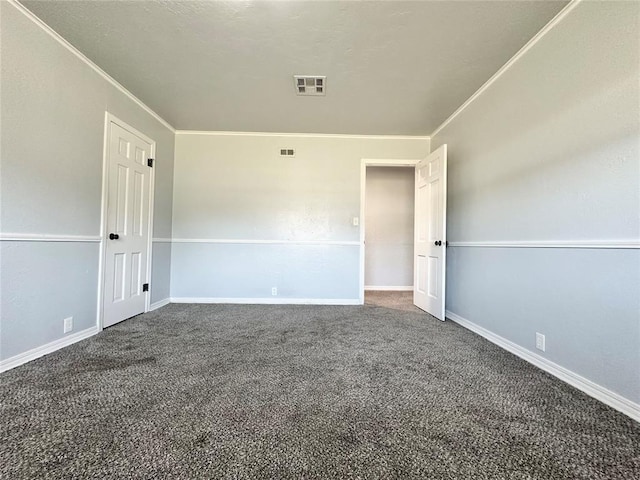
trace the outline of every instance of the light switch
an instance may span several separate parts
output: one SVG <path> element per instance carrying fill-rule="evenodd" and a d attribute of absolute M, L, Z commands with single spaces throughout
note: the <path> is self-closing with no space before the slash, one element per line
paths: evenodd
<path fill-rule="evenodd" d="M 357 217 L 353 217 L 352 222 L 353 226 L 359 226 L 359 218 Z"/>

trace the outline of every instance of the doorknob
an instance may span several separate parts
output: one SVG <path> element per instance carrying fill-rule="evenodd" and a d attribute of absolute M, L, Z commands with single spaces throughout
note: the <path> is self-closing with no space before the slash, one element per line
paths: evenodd
<path fill-rule="evenodd" d="M 110 233 L 109 235 L 109 239 L 111 240 L 115 240 L 119 239 L 119 235 L 118 234 Z"/>
<path fill-rule="evenodd" d="M 436 246 L 440 246 L 442 245 L 442 241 L 435 241 L 434 244 Z"/>

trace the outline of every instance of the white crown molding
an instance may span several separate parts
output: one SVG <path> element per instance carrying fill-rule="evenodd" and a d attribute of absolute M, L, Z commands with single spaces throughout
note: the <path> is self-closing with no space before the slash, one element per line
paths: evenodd
<path fill-rule="evenodd" d="M 91 235 L 60 235 L 40 234 L 18 233 L 0 233 L 0 241 L 27 242 L 67 242 L 90 243 L 99 243 L 101 239 L 100 235 L 95 236 Z"/>
<path fill-rule="evenodd" d="M 640 249 L 640 241 L 636 240 L 569 240 L 565 241 L 468 241 L 461 241 L 457 242 L 453 241 L 448 242 L 447 247 L 453 247 L 490 248 L 545 248 L 588 249 Z"/>
<path fill-rule="evenodd" d="M 91 68 L 113 86 L 130 99 L 174 134 L 176 133 L 175 128 L 118 82 L 112 77 L 87 57 L 39 18 L 24 6 L 17 0 L 6 0 L 10 4 L 24 15 L 48 34 L 62 46 Z"/>
<path fill-rule="evenodd" d="M 265 132 L 245 132 L 223 131 L 207 131 L 185 130 L 175 130 L 176 135 L 195 135 L 218 136 L 246 136 L 269 137 L 288 137 L 311 138 L 333 138 L 356 139 L 400 140 L 422 140 L 420 141 L 430 140 L 429 136 L 388 135 L 366 135 L 344 134 L 330 134 L 308 133 L 287 133 Z"/>
<path fill-rule="evenodd" d="M 53 352 L 94 335 L 98 333 L 98 327 L 94 326 L 70 335 L 67 335 L 59 339 L 44 345 L 35 348 L 4 360 L 0 361 L 0 373 L 16 367 L 45 355 Z"/>
<path fill-rule="evenodd" d="M 491 342 L 578 389 L 590 396 L 608 405 L 640 423 L 640 405 L 561 366 L 541 356 L 526 349 L 521 346 L 494 333 L 450 311 L 446 311 L 446 317 L 456 323 L 481 336 Z"/>
<path fill-rule="evenodd" d="M 573 0 L 565 7 L 548 23 L 533 37 L 509 60 L 487 81 L 470 97 L 441 124 L 431 133 L 430 138 L 433 138 L 452 121 L 508 70 L 514 64 L 523 56 L 550 31 L 568 15 L 582 0 Z"/>
<path fill-rule="evenodd" d="M 342 241 L 320 240 L 289 240 L 285 239 L 281 240 L 273 239 L 236 239 L 192 238 L 175 238 L 170 241 L 173 243 L 195 243 L 218 244 L 254 244 L 277 245 L 325 245 L 348 246 L 359 246 L 362 244 L 358 241 Z"/>
<path fill-rule="evenodd" d="M 273 298 L 269 297 L 263 298 L 243 298 L 195 297 L 170 297 L 170 303 L 183 303 L 206 304 L 263 304 L 286 305 L 335 305 L 339 306 L 354 305 L 363 305 L 359 298 L 351 299 L 320 299 L 298 298 L 287 298 L 277 297 Z"/>

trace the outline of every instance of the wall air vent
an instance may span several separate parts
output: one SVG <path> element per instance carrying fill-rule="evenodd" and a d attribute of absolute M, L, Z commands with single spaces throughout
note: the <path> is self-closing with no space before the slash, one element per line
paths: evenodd
<path fill-rule="evenodd" d="M 280 149 L 280 156 L 285 156 L 294 157 L 295 155 L 295 150 L 293 149 Z"/>
<path fill-rule="evenodd" d="M 324 96 L 326 93 L 326 76 L 310 76 L 294 75 L 294 82 L 297 95 L 304 96 Z"/>

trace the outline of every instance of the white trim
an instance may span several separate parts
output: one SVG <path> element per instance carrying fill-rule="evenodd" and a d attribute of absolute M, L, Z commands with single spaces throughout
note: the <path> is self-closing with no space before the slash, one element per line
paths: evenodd
<path fill-rule="evenodd" d="M 375 167 L 415 167 L 422 159 L 374 159 L 362 158 L 361 161 L 361 165 Z"/>
<path fill-rule="evenodd" d="M 176 134 L 176 129 L 149 107 L 113 78 L 56 32 L 44 22 L 16 0 L 7 0 L 9 3 L 49 35 L 61 45 L 92 69 L 99 75 L 126 96 L 173 133 Z"/>
<path fill-rule="evenodd" d="M 270 137 L 290 137 L 313 138 L 333 138 L 356 139 L 371 139 L 394 140 L 430 140 L 429 136 L 393 135 L 335 134 L 307 133 L 262 132 L 223 131 L 207 131 L 185 130 L 176 130 L 175 135 L 197 135 L 220 136 L 247 136 Z"/>
<path fill-rule="evenodd" d="M 68 242 L 91 243 L 97 243 L 101 241 L 101 237 L 92 235 L 68 235 L 46 234 L 14 233 L 0 233 L 0 241 L 32 242 Z"/>
<path fill-rule="evenodd" d="M 366 189 L 366 170 L 368 166 L 385 167 L 415 167 L 420 161 L 420 159 L 376 159 L 362 158 L 360 172 L 360 209 L 359 213 L 360 225 L 360 244 L 362 248 L 360 249 L 359 270 L 359 294 L 361 302 L 364 303 L 365 281 L 365 211 Z"/>
<path fill-rule="evenodd" d="M 156 310 L 165 306 L 171 303 L 170 298 L 166 298 L 164 299 L 150 304 L 149 309 L 146 311 L 150 312 Z"/>
<path fill-rule="evenodd" d="M 171 243 L 173 240 L 170 238 L 152 238 L 152 242 L 157 243 Z"/>
<path fill-rule="evenodd" d="M 364 289 L 366 290 L 364 291 L 413 291 L 414 286 L 369 286 L 365 285 Z"/>
<path fill-rule="evenodd" d="M 204 297 L 170 297 L 170 303 L 183 303 L 206 304 L 265 304 L 288 305 L 297 305 L 301 304 L 306 305 L 361 305 L 364 303 L 359 299 L 322 299 L 288 298 L 234 298 Z"/>
<path fill-rule="evenodd" d="M 96 314 L 96 325 L 99 331 L 103 331 L 103 291 L 104 273 L 106 257 L 106 242 L 102 239 L 106 237 L 108 194 L 108 185 L 109 147 L 108 143 L 109 135 L 110 115 L 108 111 L 105 111 L 104 119 L 103 140 L 103 153 L 102 176 L 101 194 L 100 227 L 100 235 L 101 239 L 99 255 L 97 301 Z"/>
<path fill-rule="evenodd" d="M 220 244 L 256 244 L 279 245 L 325 245 L 348 246 L 357 246 L 361 243 L 357 241 L 342 241 L 320 240 L 284 240 L 236 239 L 215 239 L 211 238 L 207 239 L 187 238 L 175 238 L 170 240 L 173 243 L 197 243 Z"/>
<path fill-rule="evenodd" d="M 566 241 L 465 241 L 458 242 L 452 241 L 448 243 L 448 247 L 501 248 L 559 248 L 582 249 L 640 249 L 640 241 L 636 240 L 568 240 Z"/>
<path fill-rule="evenodd" d="M 486 82 L 470 97 L 441 124 L 431 133 L 430 137 L 433 138 L 452 121 L 478 97 L 496 81 L 514 64 L 529 50 L 570 13 L 582 0 L 573 0 L 567 5 L 548 23 L 533 37 L 510 59 Z"/>
<path fill-rule="evenodd" d="M 16 367 L 65 347 L 94 335 L 98 333 L 98 328 L 94 326 L 87 329 L 68 335 L 44 345 L 32 349 L 4 360 L 0 361 L 0 373 Z"/>
<path fill-rule="evenodd" d="M 446 317 L 454 322 L 483 337 L 491 342 L 517 356 L 596 399 L 623 413 L 636 421 L 640 422 L 640 405 L 565 368 L 547 359 L 468 320 L 450 311 L 446 311 Z"/>

